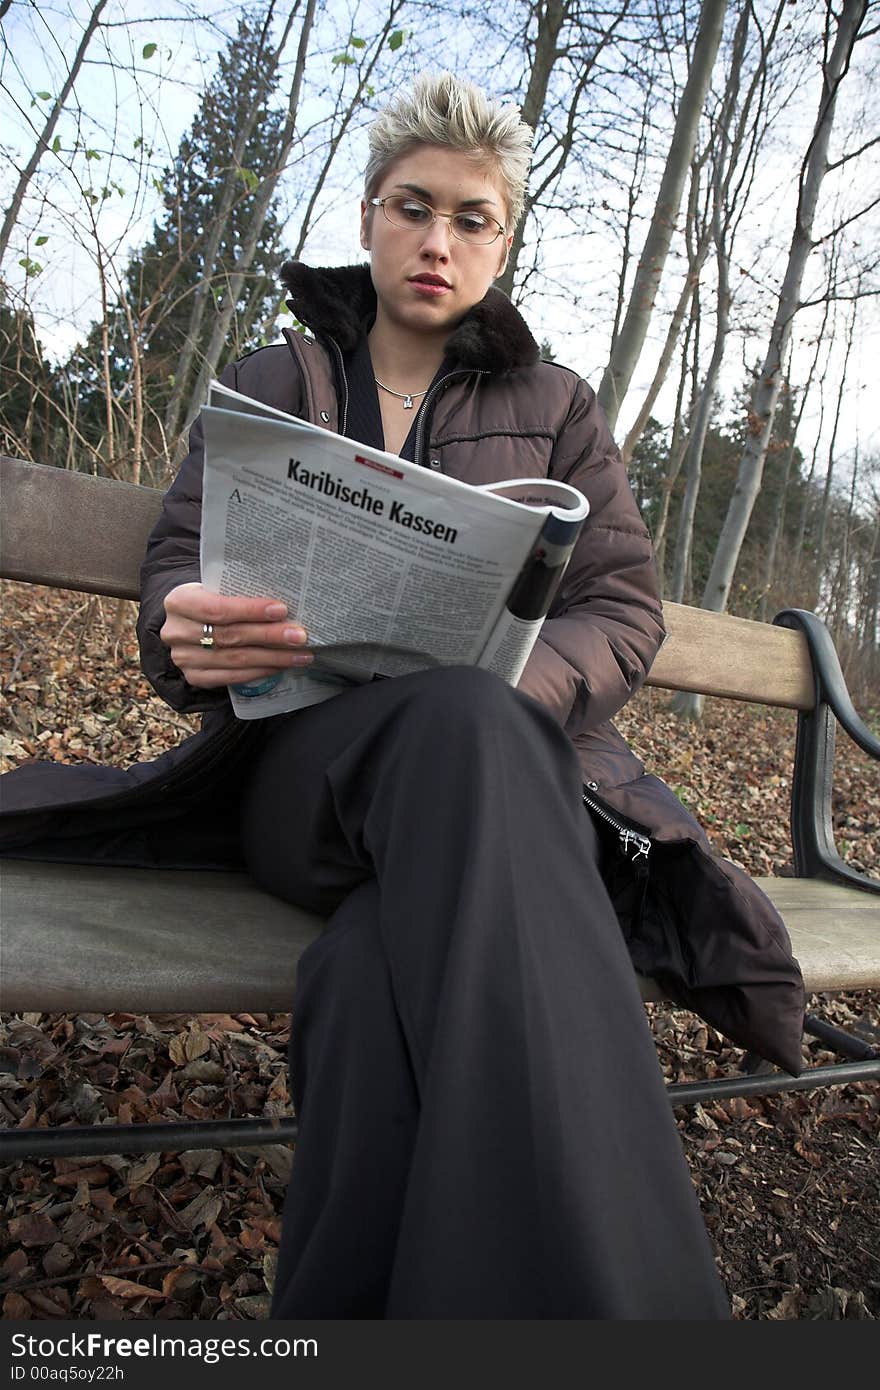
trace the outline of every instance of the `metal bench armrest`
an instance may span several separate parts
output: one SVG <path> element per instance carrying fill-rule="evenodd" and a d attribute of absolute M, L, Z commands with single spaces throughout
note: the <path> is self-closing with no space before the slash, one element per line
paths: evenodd
<path fill-rule="evenodd" d="M 799 711 L 791 805 L 791 833 L 796 874 L 801 877 L 841 881 L 873 893 L 880 893 L 880 881 L 856 870 L 841 857 L 835 845 L 832 815 L 832 799 L 836 730 L 838 724 L 869 757 L 880 760 L 880 740 L 869 730 L 853 706 L 830 632 L 818 615 L 801 609 L 784 609 L 773 620 L 775 625 L 802 631 L 808 644 L 815 683 L 815 701 L 811 710 Z"/>

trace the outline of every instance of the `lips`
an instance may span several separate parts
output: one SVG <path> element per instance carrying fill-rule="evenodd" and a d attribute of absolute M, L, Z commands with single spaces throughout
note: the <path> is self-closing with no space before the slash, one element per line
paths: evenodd
<path fill-rule="evenodd" d="M 423 298 L 440 298 L 451 292 L 451 285 L 441 276 L 428 273 L 409 278 L 408 282 L 417 296 Z"/>

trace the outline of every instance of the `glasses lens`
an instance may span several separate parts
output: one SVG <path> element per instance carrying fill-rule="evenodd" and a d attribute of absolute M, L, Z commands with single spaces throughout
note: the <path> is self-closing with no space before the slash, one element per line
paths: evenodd
<path fill-rule="evenodd" d="M 434 210 L 428 205 L 415 198 L 399 195 L 384 198 L 382 205 L 386 217 L 395 226 L 412 229 L 427 229 L 434 221 Z M 476 244 L 489 244 L 495 241 L 501 229 L 497 223 L 478 212 L 462 211 L 449 217 L 451 233 L 461 241 Z"/>
<path fill-rule="evenodd" d="M 460 212 L 451 219 L 453 233 L 461 240 L 478 244 L 485 244 L 494 241 L 498 234 L 498 225 L 483 215 L 477 212 Z"/>
<path fill-rule="evenodd" d="M 384 199 L 383 207 L 386 216 L 394 225 L 410 228 L 426 228 L 432 224 L 434 214 L 432 209 L 418 200 L 402 196 L 395 196 Z"/>

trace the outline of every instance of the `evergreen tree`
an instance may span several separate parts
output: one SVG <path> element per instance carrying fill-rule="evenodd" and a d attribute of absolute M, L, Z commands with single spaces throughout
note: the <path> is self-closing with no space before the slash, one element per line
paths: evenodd
<path fill-rule="evenodd" d="M 664 426 L 653 416 L 649 416 L 642 433 L 634 448 L 628 467 L 629 480 L 638 505 L 646 524 L 653 531 L 660 514 L 663 482 L 668 468 L 669 446 Z"/>
<path fill-rule="evenodd" d="M 58 390 L 54 371 L 44 357 L 41 343 L 37 340 L 33 318 L 28 310 L 11 308 L 4 297 L 0 297 L 0 453 L 46 464 L 65 461 L 54 456 L 59 442 Z"/>

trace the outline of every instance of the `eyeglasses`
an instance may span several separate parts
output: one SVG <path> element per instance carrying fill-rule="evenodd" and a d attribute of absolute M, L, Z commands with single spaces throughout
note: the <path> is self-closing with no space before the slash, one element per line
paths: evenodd
<path fill-rule="evenodd" d="M 437 212 L 429 205 L 415 198 L 404 195 L 393 195 L 383 198 L 374 197 L 368 201 L 372 206 L 381 207 L 386 219 L 394 226 L 406 229 L 428 230 L 438 218 L 445 218 L 449 224 L 449 229 L 453 237 L 462 242 L 477 245 L 491 245 L 506 229 L 495 219 L 474 210 L 464 210 L 451 214 Z"/>

